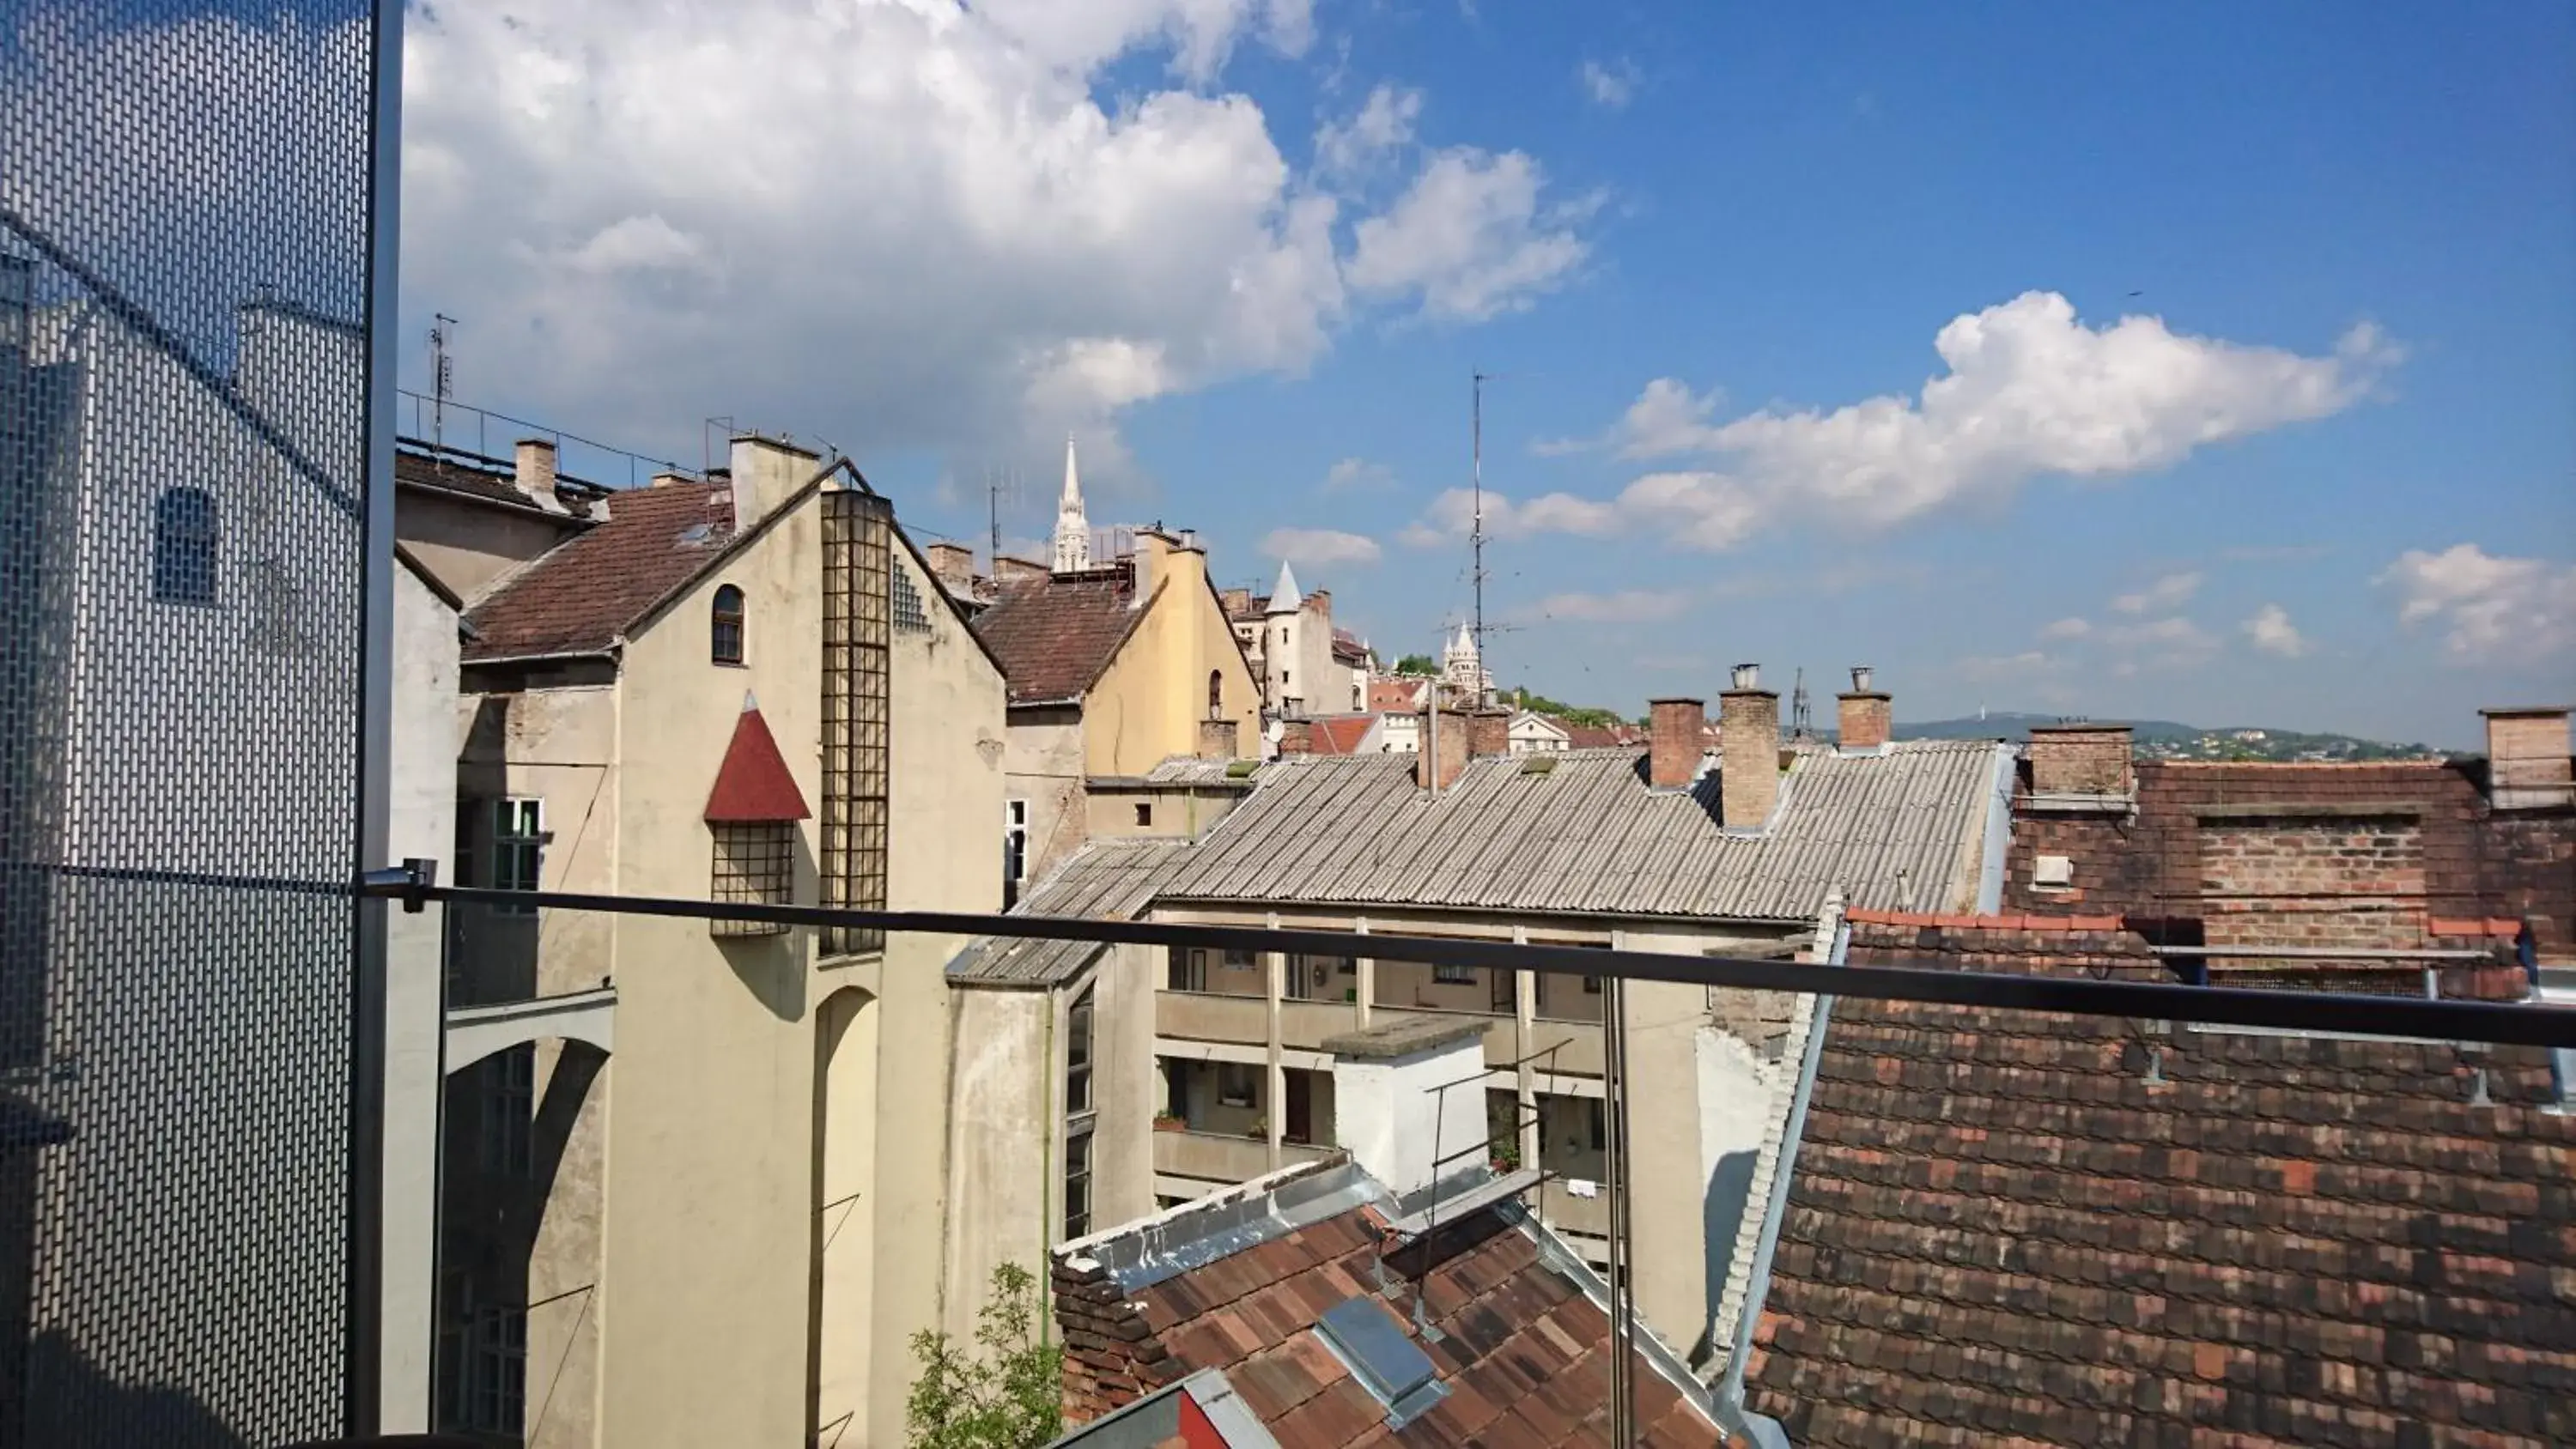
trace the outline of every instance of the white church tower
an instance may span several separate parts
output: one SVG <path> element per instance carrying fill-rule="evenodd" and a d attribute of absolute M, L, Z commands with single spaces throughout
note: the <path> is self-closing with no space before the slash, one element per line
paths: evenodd
<path fill-rule="evenodd" d="M 1089 528 L 1080 491 L 1073 436 L 1068 434 L 1063 484 L 1054 536 L 1053 571 L 1059 573 L 1083 571 L 1091 567 Z"/>
<path fill-rule="evenodd" d="M 1472 707 L 1482 707 L 1491 688 L 1491 678 L 1481 666 L 1480 652 L 1469 628 L 1461 623 L 1455 637 L 1445 645 L 1443 655 L 1443 681 L 1453 696 Z"/>
<path fill-rule="evenodd" d="M 1267 603 L 1263 625 L 1263 661 L 1266 690 L 1275 712 L 1284 717 L 1301 716 L 1307 691 L 1322 681 L 1309 679 L 1302 686 L 1295 677 L 1297 671 L 1293 635 L 1304 600 L 1288 563 L 1283 559 L 1278 578 Z"/>

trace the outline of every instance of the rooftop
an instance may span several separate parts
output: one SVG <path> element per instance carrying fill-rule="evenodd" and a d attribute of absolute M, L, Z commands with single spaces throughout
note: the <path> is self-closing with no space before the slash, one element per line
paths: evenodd
<path fill-rule="evenodd" d="M 1072 573 L 1003 579 L 993 600 L 971 626 L 1005 671 L 1011 705 L 1072 702 L 1095 684 L 1144 614 L 1127 564 Z"/>
<path fill-rule="evenodd" d="M 1117 1407 L 1127 1379 L 1160 1386 L 1215 1368 L 1282 1449 L 1321 1449 L 1378 1444 L 1529 1449 L 1607 1444 L 1609 1329 L 1600 1280 L 1510 1199 L 1474 1210 L 1384 1257 L 1392 1289 L 1377 1286 L 1378 1239 L 1397 1204 L 1371 1177 L 1345 1162 L 1295 1170 L 1061 1249 L 1055 1271 L 1056 1312 L 1066 1331 L 1069 1407 L 1089 1417 Z M 1444 1393 L 1392 1429 L 1389 1405 L 1363 1383 L 1319 1326 L 1328 1314 L 1373 1316 L 1358 1325 L 1424 1354 Z M 1633 1356 L 1640 1444 L 1717 1445 L 1720 1429 L 1676 1358 L 1641 1329 Z M 1416 1333 L 1410 1322 L 1417 1293 L 1434 1334 Z"/>
<path fill-rule="evenodd" d="M 1556 754 L 1550 771 L 1533 773 L 1514 755 L 1471 759 L 1454 785 L 1431 798 L 1415 784 L 1412 754 L 1289 758 L 1264 768 L 1259 788 L 1200 841 L 1170 862 L 1160 899 L 1424 905 L 1472 909 L 1771 920 L 1811 920 L 1837 887 L 1853 905 L 1912 908 L 1958 897 L 1975 882 L 1978 851 L 2003 749 L 1993 743 L 1926 741 L 1893 745 L 1883 756 L 1804 752 L 1782 782 L 1782 804 L 1769 831 L 1731 831 L 1718 824 L 1719 776 L 1708 769 L 1688 791 L 1649 790 L 1642 749 L 1572 750 Z"/>
<path fill-rule="evenodd" d="M 1145 907 L 1161 870 L 1186 842 L 1168 838 L 1134 837 L 1093 839 L 1037 884 L 1011 911 L 1011 915 L 1131 919 Z M 1067 940 L 987 937 L 973 940 L 947 967 L 951 980 L 1004 985 L 1051 986 L 1072 978 L 1108 948 L 1097 943 Z"/>
<path fill-rule="evenodd" d="M 676 483 L 618 493 L 608 521 L 564 542 L 499 583 L 466 617 L 480 637 L 466 644 L 466 663 L 514 658 L 604 653 L 734 539 L 732 496 L 727 485 Z"/>
<path fill-rule="evenodd" d="M 2242 1032 L 1844 998 L 1833 1005 L 1749 1377 L 1749 1407 L 1780 1419 L 1798 1445 L 2193 1442 L 2225 1430 L 2237 1444 L 2576 1443 L 2576 1119 L 2554 1113 L 2544 1051 Z M 1975 969 L 2143 977 L 2153 965 L 2121 962 L 2106 933 L 1922 927 L 1856 924 L 1852 961 L 1922 957 L 1936 933 Z"/>

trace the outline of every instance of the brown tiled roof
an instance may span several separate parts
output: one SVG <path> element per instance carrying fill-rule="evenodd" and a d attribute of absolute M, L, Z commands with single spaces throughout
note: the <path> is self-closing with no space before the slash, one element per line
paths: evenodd
<path fill-rule="evenodd" d="M 620 492 L 613 501 L 609 520 L 553 549 L 504 582 L 469 613 L 468 620 L 480 636 L 466 648 L 466 661 L 604 652 L 732 539 L 731 491 L 723 485 L 674 484 Z"/>
<path fill-rule="evenodd" d="M 402 448 L 395 453 L 395 475 L 397 484 L 436 489 L 526 508 L 535 508 L 533 501 L 515 487 L 513 471 L 506 467 L 489 467 L 452 457 L 438 457 Z"/>
<path fill-rule="evenodd" d="M 1061 702 L 1078 698 L 1097 681 L 1144 612 L 1134 597 L 1130 572 L 1124 565 L 1064 575 L 1005 581 L 995 602 L 974 619 L 973 630 L 1004 668 L 1010 704 Z"/>
<path fill-rule="evenodd" d="M 2546 1057 L 2535 1050 L 2195 1031 L 2149 1036 L 2134 1022 L 1846 1000 L 1833 1007 L 1750 1370 L 1749 1406 L 1781 1420 L 1799 1446 L 1922 1444 L 2576 1444 L 2576 1118 L 2549 1114 Z M 1977 968 L 2147 975 L 2103 932 L 2075 933 L 2076 963 L 2035 964 L 2069 934 L 1866 924 L 1855 928 L 1855 963 L 1953 952 Z M 2473 1101 L 2480 1064 L 2491 1105 Z"/>
<path fill-rule="evenodd" d="M 1370 731 L 1378 722 L 1374 714 L 1313 718 L 1307 721 L 1309 753 L 1317 755 L 1348 755 L 1356 753 Z"/>
<path fill-rule="evenodd" d="M 1369 710 L 1376 713 L 1417 711 L 1422 708 L 1424 691 L 1431 681 L 1423 678 L 1373 679 L 1369 681 L 1367 697 Z"/>
<path fill-rule="evenodd" d="M 1068 1418 L 1088 1419 L 1197 1369 L 1217 1367 L 1284 1449 L 1321 1449 L 1378 1444 L 1533 1449 L 1562 1445 L 1607 1445 L 1609 1319 L 1568 1275 L 1542 1262 L 1534 1235 L 1493 1207 L 1470 1213 L 1431 1238 L 1428 1275 L 1410 1247 L 1388 1253 L 1387 1263 L 1406 1280 L 1395 1300 L 1378 1297 L 1371 1286 L 1379 1209 L 1363 1205 L 1128 1293 L 1080 1258 L 1058 1263 L 1057 1306 L 1068 1344 Z M 1407 1319 L 1417 1281 L 1439 1340 L 1415 1339 L 1450 1393 L 1393 1434 L 1385 1428 L 1386 1407 L 1356 1380 L 1313 1328 L 1325 1311 L 1350 1298 L 1376 1298 L 1395 1324 Z M 1639 1353 L 1634 1380 L 1640 1445 L 1716 1445 L 1718 1426 Z"/>

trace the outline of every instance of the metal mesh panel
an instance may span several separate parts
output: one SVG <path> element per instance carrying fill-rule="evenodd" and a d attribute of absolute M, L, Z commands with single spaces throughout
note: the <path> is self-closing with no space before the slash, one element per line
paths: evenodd
<path fill-rule="evenodd" d="M 340 1431 L 348 1376 L 353 907 L 330 894 L 140 879 L 139 872 L 347 881 L 357 840 L 368 254 L 374 24 L 364 3 L 76 5 L 0 0 L 0 872 L 0 1447 L 292 1441 Z"/>
<path fill-rule="evenodd" d="M 825 904 L 877 910 L 886 906 L 886 870 L 889 664 L 888 654 L 890 511 L 882 499 L 850 490 L 824 495 L 824 778 L 822 883 Z M 834 928 L 823 933 L 826 953 L 882 950 L 883 932 Z"/>

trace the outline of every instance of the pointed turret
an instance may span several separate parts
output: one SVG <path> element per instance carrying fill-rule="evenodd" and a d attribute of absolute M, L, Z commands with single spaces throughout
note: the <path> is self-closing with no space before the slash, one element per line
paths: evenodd
<path fill-rule="evenodd" d="M 1268 602 L 1266 610 L 1268 614 L 1294 614 L 1302 607 L 1302 597 L 1289 564 L 1283 560 L 1278 578 Z"/>
<path fill-rule="evenodd" d="M 1064 495 L 1055 501 L 1055 571 L 1061 574 L 1078 573 L 1091 566 L 1091 521 L 1082 516 L 1082 473 L 1073 463 L 1073 433 L 1064 434 Z"/>

